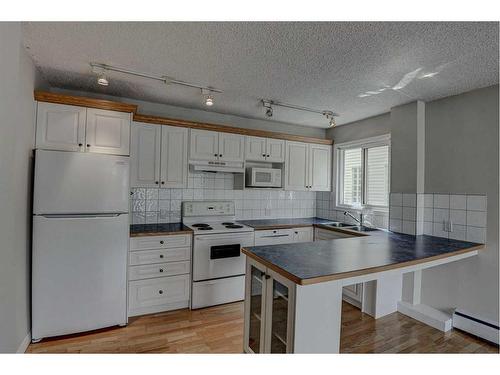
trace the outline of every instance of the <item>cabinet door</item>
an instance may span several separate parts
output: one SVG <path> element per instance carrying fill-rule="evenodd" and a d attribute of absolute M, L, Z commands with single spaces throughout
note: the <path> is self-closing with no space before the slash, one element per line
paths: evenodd
<path fill-rule="evenodd" d="M 245 160 L 258 161 L 266 161 L 266 139 L 261 137 L 246 136 L 245 149 Z"/>
<path fill-rule="evenodd" d="M 85 145 L 85 134 L 86 108 L 68 105 L 39 102 L 37 106 L 36 133 L 36 148 L 69 151 L 84 151 Z"/>
<path fill-rule="evenodd" d="M 310 187 L 310 190 L 317 191 L 330 191 L 331 187 L 331 146 L 311 144 L 309 147 L 309 154 L 308 183 Z"/>
<path fill-rule="evenodd" d="M 190 133 L 190 159 L 199 160 L 217 160 L 219 153 L 219 136 L 217 132 L 201 130 L 192 129 Z"/>
<path fill-rule="evenodd" d="M 285 156 L 285 142 L 284 140 L 274 139 L 269 138 L 268 140 L 267 138 L 266 157 L 266 161 L 271 162 L 280 162 L 280 163 L 284 162 Z"/>
<path fill-rule="evenodd" d="M 307 185 L 308 147 L 307 143 L 295 142 L 286 142 L 285 178 L 285 190 L 289 190 L 300 191 L 307 190 L 306 185 Z"/>
<path fill-rule="evenodd" d="M 264 320 L 265 316 L 265 295 L 266 289 L 265 268 L 247 257 L 245 285 L 245 294 L 244 345 L 244 350 L 248 353 L 264 353 L 265 349 L 264 336 L 265 324 Z"/>
<path fill-rule="evenodd" d="M 312 242 L 313 240 L 313 228 L 311 227 L 303 227 L 301 228 L 293 228 L 293 233 L 294 243 L 308 242 Z"/>
<path fill-rule="evenodd" d="M 161 187 L 174 188 L 183 188 L 187 187 L 188 160 L 187 162 L 188 153 L 187 149 L 188 145 L 188 129 L 179 127 L 162 126 L 161 135 L 161 174 Z"/>
<path fill-rule="evenodd" d="M 240 135 L 228 133 L 219 133 L 219 160 L 224 161 L 244 162 L 245 137 Z"/>
<path fill-rule="evenodd" d="M 131 128 L 130 172 L 131 180 L 130 186 L 135 187 L 154 187 L 159 185 L 160 177 L 160 155 L 161 133 L 161 126 L 133 122 Z"/>
<path fill-rule="evenodd" d="M 87 151 L 90 152 L 121 155 L 129 155 L 130 126 L 131 118 L 130 113 L 118 112 L 98 109 L 88 108 L 87 110 L 86 139 Z"/>
<path fill-rule="evenodd" d="M 295 287 L 293 283 L 268 268 L 266 271 L 266 293 L 265 306 L 266 310 L 265 323 L 265 342 L 266 344 L 265 353 L 291 353 L 293 350 L 293 337 L 294 303 Z"/>

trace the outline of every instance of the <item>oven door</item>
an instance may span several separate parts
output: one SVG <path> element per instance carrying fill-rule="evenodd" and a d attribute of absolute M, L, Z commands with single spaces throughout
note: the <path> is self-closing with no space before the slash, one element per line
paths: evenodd
<path fill-rule="evenodd" d="M 242 275 L 245 273 L 245 256 L 241 252 L 241 247 L 250 246 L 254 246 L 254 235 L 252 231 L 247 233 L 234 233 L 206 235 L 197 235 L 194 237 L 193 256 L 193 281 L 201 281 L 231 276 Z"/>

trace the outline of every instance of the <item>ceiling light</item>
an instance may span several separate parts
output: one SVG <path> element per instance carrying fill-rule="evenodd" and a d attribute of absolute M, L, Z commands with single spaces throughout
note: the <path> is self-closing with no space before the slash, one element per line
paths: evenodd
<path fill-rule="evenodd" d="M 213 96 L 211 95 L 207 95 L 205 98 L 205 105 L 208 106 L 213 106 L 214 102 L 213 100 Z"/>
<path fill-rule="evenodd" d="M 107 78 L 104 73 L 100 75 L 97 80 L 97 83 L 102 86 L 108 86 L 109 84 L 109 82 Z"/>
<path fill-rule="evenodd" d="M 210 107 L 214 105 L 214 98 L 210 90 L 205 89 L 201 89 L 201 92 L 204 98 L 204 101 L 205 105 Z"/>
<path fill-rule="evenodd" d="M 336 126 L 335 117 L 338 114 L 331 112 L 333 111 L 323 111 L 323 113 L 322 113 L 329 121 L 329 128 L 332 128 Z"/>
<path fill-rule="evenodd" d="M 267 100 L 262 100 L 263 107 L 265 108 L 265 113 L 267 117 L 272 117 L 273 115 L 273 113 L 272 102 Z"/>

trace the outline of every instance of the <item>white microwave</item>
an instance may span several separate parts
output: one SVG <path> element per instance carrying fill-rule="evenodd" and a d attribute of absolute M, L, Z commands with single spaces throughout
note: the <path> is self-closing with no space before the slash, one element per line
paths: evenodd
<path fill-rule="evenodd" d="M 246 169 L 246 186 L 253 187 L 282 187 L 281 170 L 282 169 L 265 168 L 250 167 Z"/>

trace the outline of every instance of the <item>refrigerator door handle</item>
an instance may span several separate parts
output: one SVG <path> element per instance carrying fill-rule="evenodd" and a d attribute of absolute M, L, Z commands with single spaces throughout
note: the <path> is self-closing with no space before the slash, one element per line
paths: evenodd
<path fill-rule="evenodd" d="M 108 214 L 47 214 L 37 215 L 35 216 L 39 216 L 50 219 L 52 218 L 56 219 L 73 218 L 102 218 L 119 217 L 119 216 L 127 214 L 128 213 L 112 213 Z"/>

